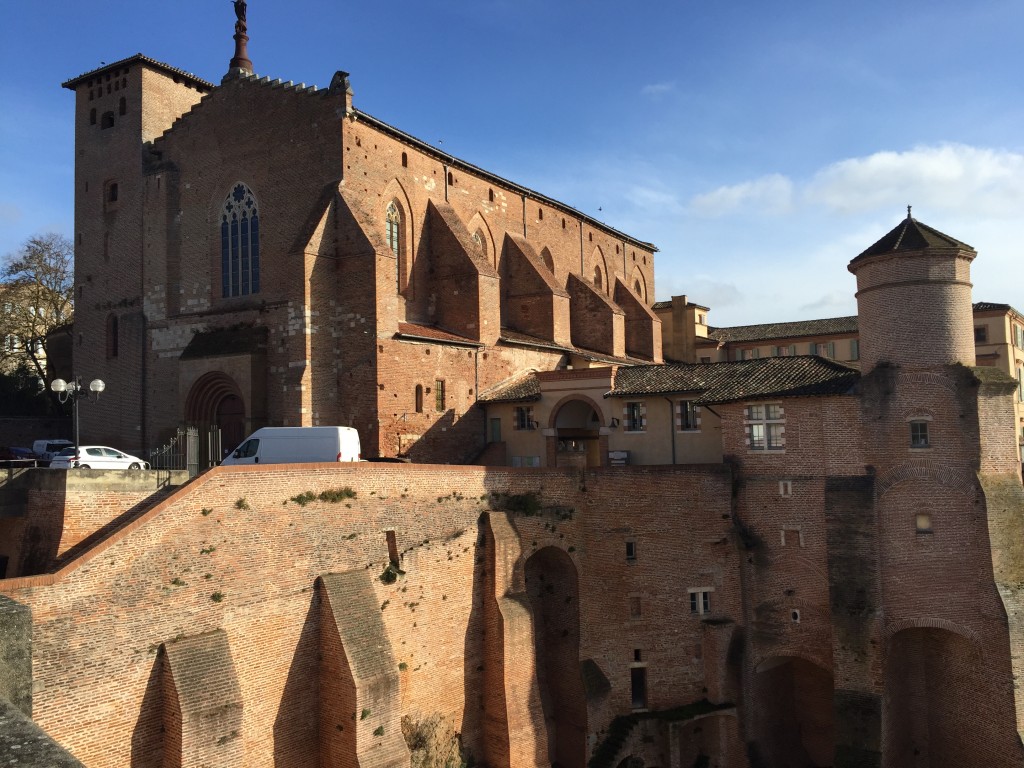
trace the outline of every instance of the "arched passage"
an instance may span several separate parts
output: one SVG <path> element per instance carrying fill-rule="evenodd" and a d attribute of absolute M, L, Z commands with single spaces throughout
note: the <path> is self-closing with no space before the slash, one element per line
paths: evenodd
<path fill-rule="evenodd" d="M 965 637 L 949 630 L 933 627 L 914 627 L 898 631 L 888 639 L 886 661 L 886 690 L 883 707 L 884 735 L 884 765 L 888 768 L 954 768 L 958 766 L 992 764 L 982 757 L 990 750 L 991 735 L 986 729 L 964 727 L 978 717 L 979 697 L 988 684 L 983 680 L 976 647 Z"/>
<path fill-rule="evenodd" d="M 552 425 L 555 429 L 555 435 L 552 439 L 556 441 L 555 466 L 601 466 L 600 416 L 598 411 L 590 401 L 578 398 L 571 398 L 559 404 L 553 412 Z"/>
<path fill-rule="evenodd" d="M 239 445 L 248 432 L 244 399 L 238 386 L 232 378 L 223 372 L 215 371 L 204 374 L 192 386 L 186 399 L 185 416 L 188 423 L 203 426 L 216 426 L 220 428 L 222 452 L 230 450 Z M 214 457 L 218 460 L 222 457 Z"/>
<path fill-rule="evenodd" d="M 753 735 L 759 755 L 766 765 L 816 768 L 833 765 L 835 739 L 833 711 L 834 682 L 830 671 L 808 660 L 793 656 L 778 656 L 766 659 L 756 669 L 753 683 L 758 715 Z"/>
<path fill-rule="evenodd" d="M 584 687 L 579 665 L 579 648 L 578 577 L 575 565 L 567 553 L 556 547 L 545 547 L 532 555 L 525 563 L 525 581 L 534 627 L 537 681 L 542 704 L 548 740 L 550 764 L 567 768 L 584 768 L 586 756 L 587 711 Z"/>

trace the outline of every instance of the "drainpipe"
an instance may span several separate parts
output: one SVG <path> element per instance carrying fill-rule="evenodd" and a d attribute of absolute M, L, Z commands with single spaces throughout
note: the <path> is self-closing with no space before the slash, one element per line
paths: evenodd
<path fill-rule="evenodd" d="M 446 163 L 442 163 L 443 170 L 444 192 L 444 198 L 445 202 L 449 202 L 449 186 L 448 181 L 449 167 Z"/>
<path fill-rule="evenodd" d="M 667 397 L 664 398 L 669 405 L 669 414 L 670 418 L 668 418 L 671 449 L 672 459 L 673 466 L 677 463 L 676 458 L 676 446 L 674 436 L 674 411 L 673 413 L 674 404 L 672 400 Z"/>
<path fill-rule="evenodd" d="M 527 203 L 526 194 L 521 195 L 522 203 L 523 238 L 527 238 Z"/>

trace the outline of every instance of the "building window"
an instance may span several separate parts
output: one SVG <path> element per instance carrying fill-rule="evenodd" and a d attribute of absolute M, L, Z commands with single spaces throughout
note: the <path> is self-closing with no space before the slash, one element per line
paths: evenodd
<path fill-rule="evenodd" d="M 492 417 L 489 419 L 488 438 L 488 442 L 493 443 L 498 443 L 502 442 L 501 435 L 501 417 Z"/>
<path fill-rule="evenodd" d="M 96 125 L 97 121 L 97 110 L 93 107 L 90 111 L 90 125 Z"/>
<path fill-rule="evenodd" d="M 859 360 L 859 339 L 850 339 L 850 360 Z"/>
<path fill-rule="evenodd" d="M 1024 348 L 1024 326 L 1014 324 L 1013 329 L 1014 345 L 1019 348 Z"/>
<path fill-rule="evenodd" d="M 645 431 L 646 426 L 645 409 L 643 402 L 627 402 L 624 408 L 624 412 L 625 431 L 638 432 Z"/>
<path fill-rule="evenodd" d="M 625 544 L 626 561 L 635 561 L 637 558 L 636 541 L 626 541 Z"/>
<path fill-rule="evenodd" d="M 106 129 L 114 127 L 115 117 L 113 111 L 109 111 L 102 114 L 100 129 Z"/>
<path fill-rule="evenodd" d="M 925 513 L 917 513 L 915 519 L 916 533 L 922 533 L 929 534 L 933 532 L 932 527 L 931 518 L 929 514 Z"/>
<path fill-rule="evenodd" d="M 735 353 L 735 360 L 740 361 L 759 359 L 760 355 L 760 348 L 747 348 L 745 349 L 737 349 Z"/>
<path fill-rule="evenodd" d="M 258 205 L 251 190 L 244 183 L 237 183 L 224 201 L 221 211 L 221 277 L 223 298 L 255 294 L 260 292 L 260 235 Z"/>
<path fill-rule="evenodd" d="M 442 412 L 446 410 L 445 380 L 436 380 L 434 392 L 435 396 L 435 411 Z"/>
<path fill-rule="evenodd" d="M 533 409 L 529 406 L 519 406 L 515 408 L 513 428 L 516 430 L 531 430 L 536 428 L 536 424 L 533 420 Z"/>
<path fill-rule="evenodd" d="M 780 543 L 782 547 L 804 547 L 804 536 L 801 526 L 788 525 L 780 529 Z"/>
<path fill-rule="evenodd" d="M 126 97 L 121 97 L 119 101 L 119 114 L 122 116 L 126 115 Z"/>
<path fill-rule="evenodd" d="M 677 431 L 700 431 L 700 408 L 693 403 L 695 402 L 688 400 L 682 400 L 677 403 L 676 422 Z"/>
<path fill-rule="evenodd" d="M 421 384 L 417 384 L 414 391 L 415 403 L 415 410 L 418 414 L 423 412 L 423 387 Z"/>
<path fill-rule="evenodd" d="M 987 336 L 987 326 L 978 326 L 974 328 L 974 337 L 975 343 L 985 343 L 988 341 Z"/>
<path fill-rule="evenodd" d="M 105 201 L 109 204 L 116 203 L 119 198 L 119 186 L 117 182 L 107 182 L 106 188 Z"/>
<path fill-rule="evenodd" d="M 823 342 L 821 343 L 812 343 L 811 348 L 811 354 L 831 359 L 834 359 L 835 355 L 835 347 L 834 342 Z"/>
<path fill-rule="evenodd" d="M 1024 366 L 1022 366 L 1017 368 L 1017 378 L 1018 382 L 1017 393 L 1017 398 L 1019 402 L 1024 402 Z"/>
<path fill-rule="evenodd" d="M 710 356 L 703 356 L 701 357 L 700 358 L 700 363 L 703 364 L 710 364 L 711 360 Z"/>
<path fill-rule="evenodd" d="M 406 152 L 402 152 L 401 159 L 402 168 L 403 167 L 407 167 L 408 165 L 408 156 Z"/>
<path fill-rule="evenodd" d="M 631 683 L 631 707 L 635 710 L 642 710 L 647 708 L 647 671 L 646 667 L 640 666 L 635 666 L 630 669 Z"/>
<path fill-rule="evenodd" d="M 593 282 L 596 288 L 602 289 L 603 285 L 603 278 L 601 270 L 599 266 L 595 266 L 594 273 Z"/>
<path fill-rule="evenodd" d="M 787 345 L 773 347 L 773 356 L 778 357 L 796 356 L 796 345 Z"/>
<path fill-rule="evenodd" d="M 689 589 L 690 609 L 691 614 L 700 615 L 704 615 L 710 613 L 711 609 L 710 602 L 710 595 L 713 589 L 704 587 L 694 588 Z"/>
<path fill-rule="evenodd" d="M 792 497 L 792 480 L 779 480 L 779 495 L 782 497 Z"/>
<path fill-rule="evenodd" d="M 514 468 L 540 468 L 540 456 L 513 456 L 511 466 Z"/>
<path fill-rule="evenodd" d="M 629 599 L 629 612 L 630 618 L 636 619 L 642 617 L 642 604 L 640 596 L 631 596 Z"/>
<path fill-rule="evenodd" d="M 910 440 L 912 448 L 929 448 L 928 422 L 923 420 L 910 421 Z"/>
<path fill-rule="evenodd" d="M 774 404 L 748 405 L 745 410 L 746 421 L 745 426 L 748 447 L 752 450 L 782 450 L 785 446 L 785 427 L 784 410 L 781 405 Z"/>

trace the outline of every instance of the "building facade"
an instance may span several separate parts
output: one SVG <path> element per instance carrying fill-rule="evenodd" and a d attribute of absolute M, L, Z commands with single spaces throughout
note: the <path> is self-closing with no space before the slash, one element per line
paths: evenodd
<path fill-rule="evenodd" d="M 82 411 L 82 431 L 89 439 L 139 450 L 158 445 L 184 423 L 219 427 L 226 450 L 258 426 L 340 424 L 358 428 L 366 455 L 407 455 L 419 460 L 469 460 L 484 447 L 485 427 L 476 395 L 526 369 L 547 370 L 604 362 L 661 361 L 660 321 L 652 314 L 655 248 L 555 201 L 446 154 L 354 108 L 348 75 L 339 71 L 325 90 L 258 76 L 236 60 L 219 86 L 139 54 L 64 82 L 76 95 L 76 373 L 109 382 L 105 401 Z"/>

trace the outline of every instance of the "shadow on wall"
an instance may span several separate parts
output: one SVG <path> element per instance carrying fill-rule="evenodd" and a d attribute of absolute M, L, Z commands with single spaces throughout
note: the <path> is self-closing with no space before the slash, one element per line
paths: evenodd
<path fill-rule="evenodd" d="M 485 411 L 480 405 L 475 404 L 456 420 L 454 410 L 450 409 L 440 415 L 409 449 L 406 453 L 415 463 L 472 464 L 486 447 L 485 438 Z M 394 427 L 393 443 L 396 447 L 400 445 L 400 428 Z"/>
<path fill-rule="evenodd" d="M 312 597 L 291 662 L 273 729 L 274 753 L 274 764 L 276 768 L 317 765 L 320 759 L 319 750 L 320 677 L 317 662 L 319 652 L 320 618 L 320 593 L 315 589 L 311 591 Z"/>
<path fill-rule="evenodd" d="M 164 740 L 162 716 L 163 698 L 161 679 L 163 661 L 162 650 L 155 655 L 139 713 L 131 738 L 131 768 L 162 768 L 164 764 Z"/>

